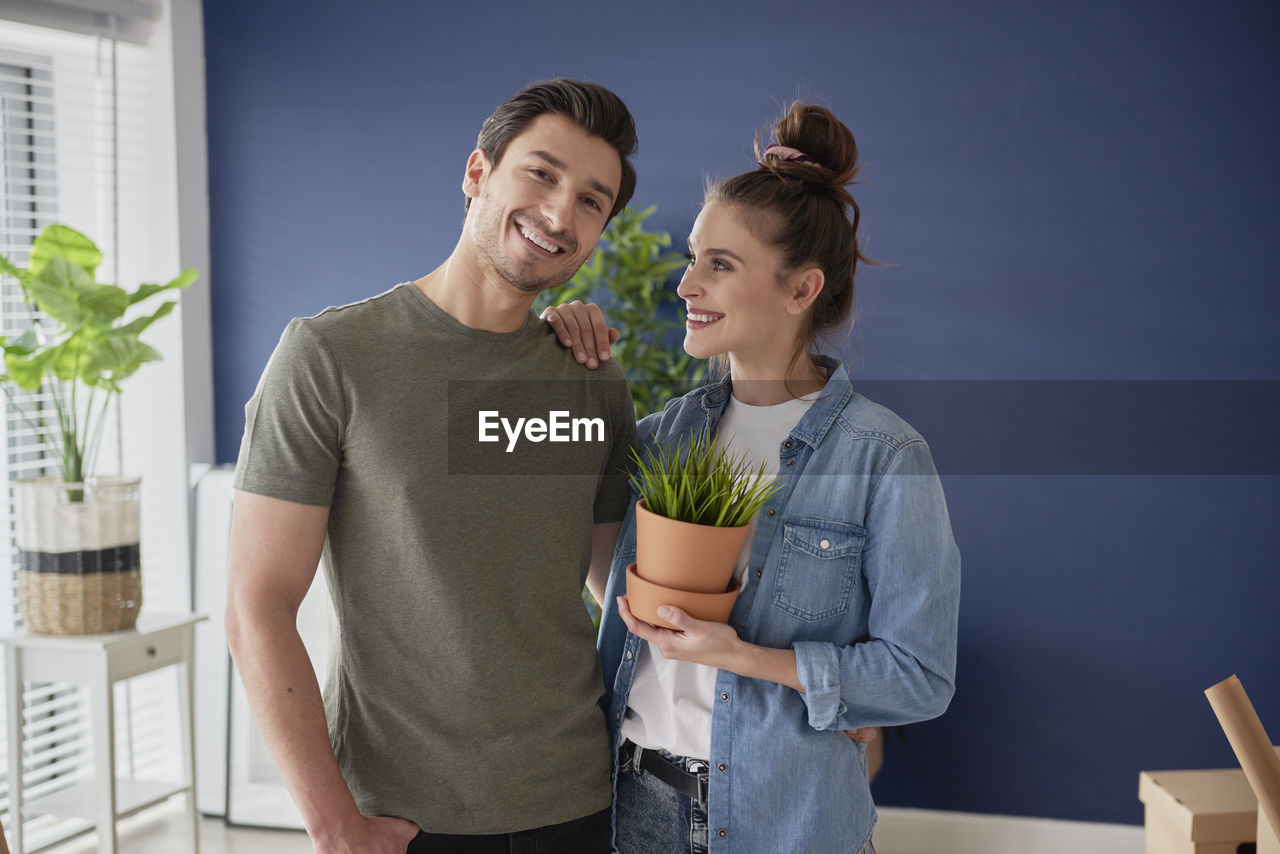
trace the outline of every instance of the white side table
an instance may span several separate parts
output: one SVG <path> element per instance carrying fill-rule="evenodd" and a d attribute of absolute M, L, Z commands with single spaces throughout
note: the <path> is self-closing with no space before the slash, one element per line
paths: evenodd
<path fill-rule="evenodd" d="M 197 614 L 151 614 L 143 612 L 134 629 L 107 634 L 63 636 L 41 635 L 22 630 L 0 637 L 5 648 L 7 725 L 11 835 L 14 854 L 24 854 L 21 816 L 31 814 L 84 818 L 97 824 L 100 854 L 116 854 L 116 821 L 185 791 L 192 835 L 190 852 L 198 854 L 198 816 L 195 797 L 193 718 L 193 674 L 194 624 L 207 618 Z M 23 681 L 86 683 L 90 690 L 95 779 L 23 803 Z M 177 667 L 183 780 L 171 784 L 115 778 L 115 731 L 113 686 L 116 682 L 172 665 Z"/>

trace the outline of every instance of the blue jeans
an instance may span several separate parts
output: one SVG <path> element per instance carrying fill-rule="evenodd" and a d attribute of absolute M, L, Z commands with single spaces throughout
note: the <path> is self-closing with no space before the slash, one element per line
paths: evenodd
<path fill-rule="evenodd" d="M 615 805 L 616 849 L 619 854 L 707 854 L 707 826 L 706 805 L 678 791 L 647 772 L 628 764 L 619 769 Z M 656 751 L 687 769 L 694 760 L 677 757 L 663 751 Z"/>
<path fill-rule="evenodd" d="M 706 854 L 708 843 L 706 805 L 680 792 L 643 770 L 628 763 L 619 769 L 615 805 L 615 850 L 620 854 Z M 672 755 L 664 751 L 656 751 L 689 770 L 691 764 L 700 761 Z M 873 844 L 869 841 L 860 854 L 876 854 Z"/>

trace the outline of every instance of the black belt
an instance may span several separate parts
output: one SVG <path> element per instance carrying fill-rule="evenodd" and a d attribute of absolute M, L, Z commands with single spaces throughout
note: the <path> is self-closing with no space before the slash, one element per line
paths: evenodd
<path fill-rule="evenodd" d="M 695 770 L 688 770 L 653 750 L 642 749 L 627 739 L 619 751 L 620 767 L 626 766 L 638 757 L 638 767 L 685 795 L 703 804 L 707 804 L 708 774 L 708 766 L 704 763 L 698 762 L 702 767 Z"/>

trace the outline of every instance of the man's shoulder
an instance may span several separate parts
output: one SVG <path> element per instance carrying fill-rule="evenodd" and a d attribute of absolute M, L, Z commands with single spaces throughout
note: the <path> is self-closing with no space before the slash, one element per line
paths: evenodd
<path fill-rule="evenodd" d="M 533 357 L 528 366 L 531 371 L 549 371 L 551 375 L 571 380 L 581 380 L 586 382 L 625 383 L 627 379 L 625 368 L 613 358 L 599 363 L 594 370 L 577 362 L 572 350 L 564 346 L 551 326 L 535 317 L 530 322 L 526 332 Z"/>
<path fill-rule="evenodd" d="M 398 284 L 390 289 L 354 302 L 333 306 L 329 306 L 310 316 L 295 318 L 290 325 L 306 328 L 322 334 L 341 333 L 364 324 L 402 316 L 406 306 L 406 284 Z"/>
<path fill-rule="evenodd" d="M 282 337 L 283 349 L 305 352 L 325 351 L 343 363 L 381 357 L 403 349 L 408 335 L 415 341 L 421 341 L 430 324 L 424 324 L 407 285 L 401 284 L 381 293 L 350 303 L 325 308 L 314 315 L 291 319 Z"/>

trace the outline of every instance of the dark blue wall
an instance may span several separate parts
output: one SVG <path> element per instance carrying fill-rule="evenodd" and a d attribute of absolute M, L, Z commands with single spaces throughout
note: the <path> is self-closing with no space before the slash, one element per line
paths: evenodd
<path fill-rule="evenodd" d="M 920 2 L 688 3 L 427 4 L 219 0 L 206 5 L 218 459 L 235 459 L 245 402 L 286 320 L 368 295 L 431 270 L 451 251 L 460 230 L 462 168 L 484 116 L 526 81 L 563 74 L 610 85 L 633 107 L 641 134 L 637 203 L 659 205 L 655 223 L 682 241 L 697 208 L 702 178 L 746 169 L 752 135 L 795 96 L 824 101 L 855 130 L 867 165 L 859 192 L 870 253 L 892 265 L 861 277 L 859 327 L 844 349 L 860 378 L 948 382 L 882 386 L 937 448 L 965 566 L 958 695 L 946 717 L 909 729 L 907 745 L 893 745 L 875 794 L 881 804 L 1139 823 L 1138 770 L 1233 765 L 1234 760 L 1201 691 L 1235 671 L 1280 741 L 1280 490 L 1276 386 L 1258 382 L 1252 408 L 1220 403 L 1211 381 L 1176 388 L 1181 406 L 1149 408 L 1150 384 L 1124 385 L 1130 409 L 1061 405 L 1042 428 L 1026 429 L 1015 415 L 1028 385 L 950 381 L 1022 380 L 1056 400 L 1050 380 L 1280 380 L 1280 263 L 1277 259 L 1280 7 L 1271 2 Z M 1071 457 L 1077 425 L 1117 456 L 1062 465 L 1001 467 L 963 458 L 979 432 L 1020 459 Z M 1125 466 L 1147 438 L 1176 440 L 1153 464 Z M 1200 460 L 1200 443 L 1234 452 L 1229 463 Z"/>

